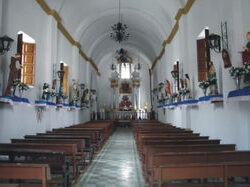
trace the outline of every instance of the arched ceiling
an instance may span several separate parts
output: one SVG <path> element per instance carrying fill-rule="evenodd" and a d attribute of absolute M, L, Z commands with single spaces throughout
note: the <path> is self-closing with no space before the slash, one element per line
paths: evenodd
<path fill-rule="evenodd" d="M 51 8 L 56 10 L 62 18 L 62 22 L 69 32 L 74 38 L 75 40 L 79 41 L 87 55 L 91 57 L 95 62 L 98 65 L 102 58 L 109 53 L 112 53 L 121 46 L 109 38 L 111 30 L 111 26 L 118 22 L 118 8 L 119 0 L 52 0 L 46 0 L 46 2 Z M 121 0 L 121 6 L 122 22 L 128 26 L 128 31 L 131 35 L 130 40 L 123 44 L 124 49 L 127 47 L 136 51 L 140 51 L 151 63 L 162 48 L 162 43 L 166 38 L 169 33 L 170 33 L 174 23 L 173 21 L 177 11 L 185 5 L 186 0 Z"/>

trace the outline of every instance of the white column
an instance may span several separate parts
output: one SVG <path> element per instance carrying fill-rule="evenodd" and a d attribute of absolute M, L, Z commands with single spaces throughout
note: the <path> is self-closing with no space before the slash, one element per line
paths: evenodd
<path fill-rule="evenodd" d="M 43 76 L 44 78 L 44 80 L 39 80 L 43 82 L 39 83 L 41 84 L 45 82 L 50 84 L 51 85 L 53 77 L 53 64 L 57 64 L 59 63 L 57 57 L 57 46 L 58 40 L 57 42 L 58 36 L 58 34 L 57 23 L 53 17 L 52 16 L 48 16 L 47 32 L 46 43 L 45 58 L 43 67 L 45 75 L 47 76 Z M 39 71 L 41 71 L 40 69 Z M 58 66 L 59 68 L 59 65 Z"/>

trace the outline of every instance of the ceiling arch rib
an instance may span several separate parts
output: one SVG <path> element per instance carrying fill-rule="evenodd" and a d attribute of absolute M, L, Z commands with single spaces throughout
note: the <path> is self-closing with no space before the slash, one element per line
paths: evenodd
<path fill-rule="evenodd" d="M 79 41 L 85 51 L 95 60 L 101 58 L 104 54 L 110 52 L 107 50 L 116 50 L 114 43 L 108 42 L 109 38 L 104 39 L 108 34 L 112 25 L 117 22 L 117 8 L 116 4 L 117 0 L 102 0 L 101 2 L 97 0 L 74 0 L 74 4 L 72 1 L 60 0 L 56 0 L 52 1 L 46 0 L 51 6 L 59 11 L 62 18 L 62 21 L 71 34 Z M 174 18 L 177 10 L 182 7 L 186 0 L 158 0 L 152 1 L 138 0 L 136 1 L 132 0 L 122 1 L 122 8 L 123 20 L 128 25 L 130 33 L 133 33 L 133 38 L 127 43 L 136 49 L 140 49 L 147 57 L 152 62 L 155 57 L 162 46 L 162 42 L 170 31 L 174 23 Z M 144 34 L 144 37 L 140 36 Z"/>

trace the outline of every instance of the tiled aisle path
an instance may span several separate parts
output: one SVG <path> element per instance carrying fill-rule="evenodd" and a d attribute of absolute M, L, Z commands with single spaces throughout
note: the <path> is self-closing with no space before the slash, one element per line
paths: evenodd
<path fill-rule="evenodd" d="M 80 187 L 144 187 L 144 181 L 142 176 L 141 167 L 138 158 L 138 156 L 132 132 L 132 129 L 126 128 L 118 128 L 110 138 L 103 148 L 102 150 L 92 163 L 87 171 L 80 181 L 77 186 Z"/>

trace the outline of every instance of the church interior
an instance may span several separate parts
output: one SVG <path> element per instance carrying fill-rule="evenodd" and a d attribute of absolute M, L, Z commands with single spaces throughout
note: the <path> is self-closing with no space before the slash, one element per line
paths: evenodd
<path fill-rule="evenodd" d="M 97 0 L 0 0 L 0 187 L 137 187 L 250 187 L 250 29 L 250 0 Z"/>

